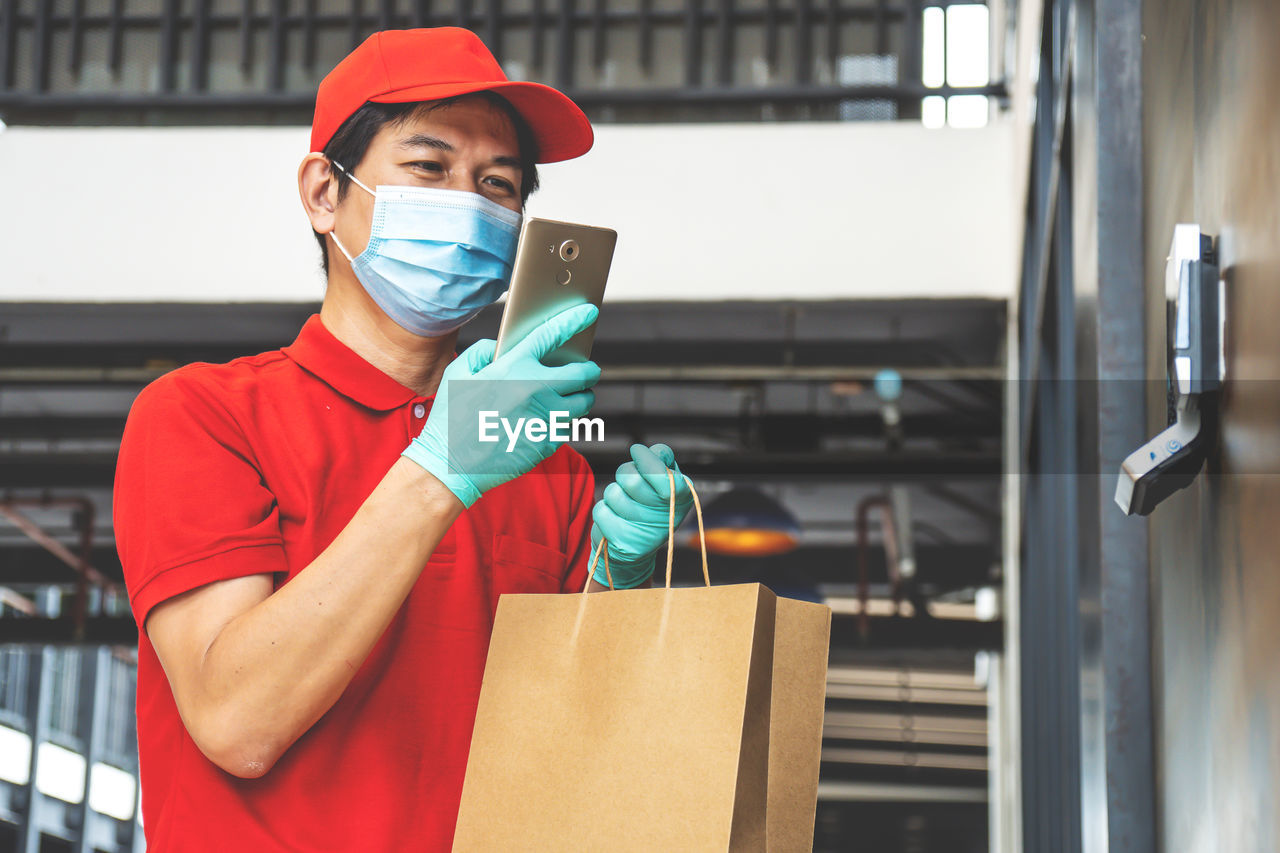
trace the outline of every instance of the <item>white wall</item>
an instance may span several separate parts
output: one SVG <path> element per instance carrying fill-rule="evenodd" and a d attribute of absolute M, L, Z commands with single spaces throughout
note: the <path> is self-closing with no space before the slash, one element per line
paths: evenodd
<path fill-rule="evenodd" d="M 906 123 L 601 126 L 594 150 L 579 160 L 542 167 L 543 189 L 530 200 L 529 214 L 612 226 L 621 233 L 609 291 L 610 300 L 687 299 L 801 299 L 960 296 L 1010 297 L 1014 290 L 1013 132 L 1002 122 L 981 130 L 930 130 Z M 0 300 L 133 301 L 304 301 L 322 294 L 317 250 L 296 193 L 296 168 L 308 145 L 306 128 L 10 128 L 0 134 Z"/>

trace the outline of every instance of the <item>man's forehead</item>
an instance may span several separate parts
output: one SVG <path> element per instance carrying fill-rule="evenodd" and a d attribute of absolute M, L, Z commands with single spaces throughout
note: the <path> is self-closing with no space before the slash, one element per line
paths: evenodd
<path fill-rule="evenodd" d="M 443 150 L 453 150 L 457 142 L 469 141 L 477 137 L 486 138 L 502 146 L 511 148 L 511 154 L 517 154 L 517 136 L 513 122 L 503 109 L 485 98 L 473 96 L 446 103 L 428 102 L 406 115 L 403 121 L 388 129 L 393 130 L 390 138 L 397 147 L 408 148 L 428 147 Z"/>

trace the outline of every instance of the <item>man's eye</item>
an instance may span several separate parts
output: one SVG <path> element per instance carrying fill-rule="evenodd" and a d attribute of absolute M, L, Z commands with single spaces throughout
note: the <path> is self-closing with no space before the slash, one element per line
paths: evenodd
<path fill-rule="evenodd" d="M 429 171 L 442 171 L 442 166 L 438 163 L 430 161 L 419 161 L 412 164 L 414 167 Z"/>
<path fill-rule="evenodd" d="M 485 180 L 491 185 L 506 192 L 514 192 L 514 188 L 511 182 L 499 177 L 490 177 Z"/>

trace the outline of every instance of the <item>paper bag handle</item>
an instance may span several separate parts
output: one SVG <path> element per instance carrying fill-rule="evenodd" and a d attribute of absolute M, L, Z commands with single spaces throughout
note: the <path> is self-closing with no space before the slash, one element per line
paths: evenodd
<path fill-rule="evenodd" d="M 600 541 L 597 545 L 587 575 L 587 579 L 583 589 L 584 594 L 586 592 L 594 575 L 595 568 L 600 558 L 603 548 L 603 555 L 607 581 L 610 591 L 614 591 L 612 575 L 610 570 L 606 544 L 607 540 L 602 536 Z"/>
<path fill-rule="evenodd" d="M 675 518 L 675 488 L 673 472 L 668 468 L 667 473 L 669 484 L 669 510 L 666 573 L 666 589 L 671 587 L 674 546 Z M 690 477 L 682 475 L 689 488 L 694 504 L 698 526 L 702 568 L 705 585 L 710 586 L 704 524 L 699 498 Z M 602 553 L 610 592 L 614 590 L 606 546 L 607 540 L 602 536 L 600 541 L 596 546 L 583 589 L 584 594 L 587 591 Z"/>
<path fill-rule="evenodd" d="M 666 570 L 666 588 L 671 588 L 673 558 L 674 550 L 675 489 L 673 472 L 668 468 L 667 473 L 670 485 L 669 516 L 669 529 Z M 710 586 L 704 524 L 699 498 L 691 480 L 686 476 L 682 475 L 689 488 L 693 499 L 698 526 L 702 568 L 705 585 Z"/>

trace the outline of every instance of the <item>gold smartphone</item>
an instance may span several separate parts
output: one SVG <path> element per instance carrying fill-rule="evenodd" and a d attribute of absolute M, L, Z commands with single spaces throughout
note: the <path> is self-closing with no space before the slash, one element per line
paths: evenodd
<path fill-rule="evenodd" d="M 618 234 L 611 229 L 530 217 L 525 220 L 519 241 L 509 290 L 497 337 L 495 357 L 501 355 L 550 317 L 578 304 L 590 303 L 600 307 Z M 594 323 L 541 360 L 548 367 L 589 360 L 596 327 Z"/>

